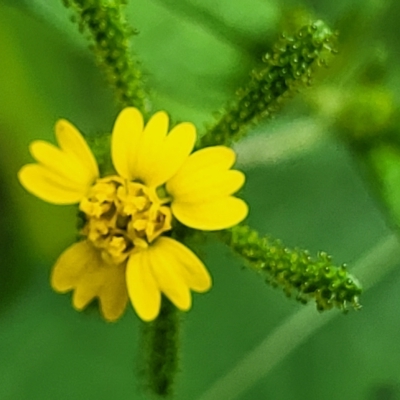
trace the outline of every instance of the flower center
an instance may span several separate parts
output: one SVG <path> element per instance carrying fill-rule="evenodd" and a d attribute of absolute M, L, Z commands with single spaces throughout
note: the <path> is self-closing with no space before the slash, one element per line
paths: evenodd
<path fill-rule="evenodd" d="M 154 188 L 150 188 L 141 183 L 128 181 L 118 176 L 110 176 L 96 181 L 85 198 L 80 202 L 79 209 L 86 214 L 86 222 L 82 232 L 95 247 L 100 249 L 103 258 L 108 262 L 114 264 L 119 264 L 125 261 L 132 252 L 145 248 L 153 241 L 164 232 L 170 230 L 172 215 L 169 207 L 164 205 L 168 200 L 159 198 Z"/>

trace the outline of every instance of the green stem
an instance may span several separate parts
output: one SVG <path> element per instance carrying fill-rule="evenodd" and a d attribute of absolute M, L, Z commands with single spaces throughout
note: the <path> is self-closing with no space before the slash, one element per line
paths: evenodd
<path fill-rule="evenodd" d="M 299 312 L 291 316 L 262 341 L 255 349 L 251 351 L 221 378 L 212 385 L 198 400 L 213 400 L 228 399 L 233 400 L 237 398 L 268 373 L 321 328 L 340 313 L 332 313 L 320 314 L 310 307 L 306 307 Z M 366 289 L 371 288 L 399 264 L 400 254 L 400 243 L 396 235 L 392 234 L 384 239 L 356 263 L 354 270 L 358 273 L 365 283 Z"/>
<path fill-rule="evenodd" d="M 80 31 L 89 33 L 89 38 L 91 42 L 91 49 L 95 55 L 97 63 L 104 73 L 109 84 L 113 89 L 120 107 L 134 106 L 141 110 L 142 113 L 148 113 L 150 104 L 145 90 L 141 72 L 138 63 L 130 49 L 130 45 L 129 38 L 132 34 L 132 30 L 128 26 L 123 11 L 123 2 L 116 0 L 112 2 L 108 2 L 101 0 L 63 0 L 66 7 L 71 7 L 75 10 Z"/>
<path fill-rule="evenodd" d="M 280 287 L 289 296 L 296 295 L 296 300 L 306 304 L 309 300 L 315 301 L 318 311 L 331 310 L 334 306 L 346 312 L 351 307 L 360 309 L 358 299 L 362 291 L 361 286 L 356 278 L 349 273 L 345 265 L 338 266 L 333 263 L 331 257 L 324 252 L 319 252 L 316 257 L 311 257 L 308 251 L 300 249 L 291 249 L 283 245 L 280 241 L 260 236 L 258 232 L 245 225 L 238 225 L 226 231 L 219 233 L 219 237 L 238 255 L 244 260 L 246 265 L 258 272 L 268 283 L 275 287 Z"/>
<path fill-rule="evenodd" d="M 295 95 L 300 88 L 311 84 L 315 66 L 326 65 L 326 57 L 336 52 L 334 48 L 336 37 L 321 20 L 303 27 L 293 37 L 282 35 L 275 45 L 271 53 L 265 53 L 262 59 L 263 65 L 255 68 L 251 71 L 249 82 L 236 92 L 236 99 L 221 112 L 217 122 L 212 126 L 200 140 L 199 147 L 218 145 L 230 145 L 244 136 L 252 125 L 256 124 L 263 118 L 275 115 L 281 108 L 286 99 Z"/>
<path fill-rule="evenodd" d="M 141 352 L 142 352 L 143 367 L 141 371 L 145 388 L 159 396 L 164 398 L 171 397 L 174 387 L 175 378 L 178 372 L 179 360 L 180 318 L 179 312 L 176 308 L 167 298 L 163 297 L 160 313 L 158 317 L 155 321 L 148 323 L 143 323 L 141 332 L 142 338 Z"/>

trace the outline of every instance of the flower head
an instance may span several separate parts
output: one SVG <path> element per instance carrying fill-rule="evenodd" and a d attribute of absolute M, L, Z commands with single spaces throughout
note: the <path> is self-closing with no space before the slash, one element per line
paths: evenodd
<path fill-rule="evenodd" d="M 135 108 L 126 108 L 119 115 L 114 126 L 111 139 L 111 155 L 116 174 L 100 177 L 97 163 L 89 147 L 77 129 L 65 120 L 58 121 L 55 128 L 58 147 L 43 141 L 34 141 L 29 150 L 38 163 L 25 165 L 19 172 L 19 180 L 28 191 L 45 201 L 56 204 L 78 204 L 86 222 L 81 232 L 83 239 L 63 252 L 56 262 L 52 273 L 51 282 L 54 289 L 61 292 L 73 290 L 73 306 L 81 311 L 95 296 L 99 299 L 103 315 L 108 321 L 121 317 L 129 298 L 139 317 L 146 321 L 155 319 L 159 312 L 162 292 L 180 310 L 188 310 L 191 306 L 191 291 L 204 292 L 211 288 L 211 278 L 205 266 L 191 250 L 168 235 L 174 224 L 174 219 L 191 228 L 203 230 L 218 230 L 232 227 L 244 219 L 248 212 L 247 203 L 231 195 L 242 187 L 245 179 L 243 173 L 230 169 L 235 161 L 235 153 L 227 147 L 218 146 L 201 149 L 191 154 L 196 140 L 196 130 L 192 123 L 180 123 L 168 133 L 169 118 L 165 112 L 157 112 L 145 126 L 141 113 Z"/>

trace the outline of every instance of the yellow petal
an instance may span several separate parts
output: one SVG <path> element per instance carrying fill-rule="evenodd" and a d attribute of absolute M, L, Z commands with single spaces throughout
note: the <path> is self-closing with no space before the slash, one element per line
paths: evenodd
<path fill-rule="evenodd" d="M 141 319 L 145 321 L 152 321 L 158 316 L 161 302 L 161 294 L 156 281 L 152 273 L 147 251 L 145 250 L 132 254 L 128 261 L 126 273 L 126 282 L 130 299 L 136 312 Z"/>
<path fill-rule="evenodd" d="M 149 185 L 153 172 L 154 168 L 157 168 L 159 161 L 160 155 L 163 151 L 164 141 L 168 131 L 169 118 L 165 112 L 161 111 L 153 115 L 145 127 L 140 142 L 137 157 L 137 161 L 135 164 L 131 163 L 131 172 L 134 177 Z"/>
<path fill-rule="evenodd" d="M 109 321 L 113 321 L 119 318 L 125 310 L 128 298 L 125 281 L 125 266 L 122 264 L 118 266 L 109 265 L 105 263 L 100 254 L 91 244 L 86 241 L 82 241 L 71 246 L 63 252 L 56 262 L 52 272 L 51 281 L 52 287 L 56 290 L 62 292 L 66 292 L 74 289 L 73 304 L 77 310 L 81 310 L 96 297 L 99 299 L 102 313 L 105 319 Z"/>
<path fill-rule="evenodd" d="M 224 146 L 214 146 L 199 150 L 189 156 L 184 163 L 175 176 L 172 177 L 167 183 L 166 189 L 175 199 L 187 187 L 193 187 L 198 179 L 202 180 L 210 178 L 223 171 L 227 171 L 234 164 L 236 156 L 233 150 Z"/>
<path fill-rule="evenodd" d="M 243 220 L 248 215 L 248 205 L 242 200 L 231 196 L 216 199 L 216 200 L 203 203 L 189 203 L 174 201 L 171 205 L 172 212 L 177 219 L 186 226 L 196 229 L 205 230 L 218 230 L 230 228 Z"/>
<path fill-rule="evenodd" d="M 180 124 L 173 128 L 163 141 L 160 140 L 160 135 L 148 146 L 141 147 L 140 152 L 143 162 L 137 166 L 137 177 L 149 186 L 157 187 L 164 183 L 174 175 L 178 171 L 193 149 L 196 138 L 196 129 L 193 124 L 185 122 Z M 164 129 L 165 125 L 159 128 Z M 154 149 L 150 150 L 152 145 Z"/>
<path fill-rule="evenodd" d="M 188 248 L 179 242 L 169 237 L 161 236 L 155 243 L 151 245 L 152 253 L 151 257 L 160 262 L 157 268 L 161 268 L 162 264 L 163 269 L 173 271 L 173 274 L 181 277 L 189 288 L 197 292 L 204 292 L 210 289 L 212 283 L 211 278 L 206 268 L 200 259 Z M 161 278 L 164 273 L 156 271 L 158 272 Z M 152 263 L 153 267 L 156 263 L 155 261 Z"/>
<path fill-rule="evenodd" d="M 120 112 L 114 125 L 111 141 L 111 152 L 113 164 L 118 174 L 124 178 L 131 180 L 135 178 L 132 174 L 132 165 L 135 165 L 137 161 L 137 153 L 139 146 L 144 124 L 142 115 L 138 109 L 129 106 Z"/>
<path fill-rule="evenodd" d="M 217 171 L 212 174 L 208 175 L 209 169 L 204 170 L 199 170 L 193 173 L 192 180 L 188 181 L 183 186 L 178 179 L 173 187 L 173 191 L 169 192 L 172 196 L 174 202 L 184 203 L 198 203 L 215 200 L 220 197 L 226 197 L 231 195 L 240 189 L 243 185 L 245 181 L 245 176 L 242 172 L 235 170 L 221 171 L 223 172 Z M 167 189 L 169 189 L 170 185 L 167 185 Z"/>
<path fill-rule="evenodd" d="M 59 175 L 60 179 L 67 180 L 74 182 L 78 185 L 86 186 L 88 188 L 90 187 L 98 176 L 88 169 L 73 155 L 72 156 L 64 152 L 55 146 L 45 141 L 33 141 L 30 146 L 30 151 L 33 157 L 44 167 L 55 174 Z"/>
<path fill-rule="evenodd" d="M 150 246 L 147 250 L 151 267 L 151 269 L 160 289 L 169 299 L 175 306 L 184 311 L 187 311 L 191 306 L 191 296 L 189 288 L 182 273 L 182 266 L 174 255 L 169 253 L 169 241 L 158 241 Z"/>
<path fill-rule="evenodd" d="M 55 129 L 57 142 L 62 150 L 69 155 L 75 156 L 86 168 L 91 174 L 97 178 L 99 174 L 98 166 L 94 156 L 86 142 L 76 127 L 66 120 L 62 119 L 56 123 Z"/>
<path fill-rule="evenodd" d="M 26 190 L 41 199 L 50 203 L 63 205 L 64 204 L 71 204 L 78 203 L 86 194 L 88 189 L 86 186 L 80 185 L 65 178 L 60 177 L 58 174 L 50 171 L 44 166 L 36 164 L 28 164 L 21 168 L 18 174 L 19 181 Z"/>
<path fill-rule="evenodd" d="M 79 202 L 99 176 L 97 164 L 94 157 L 82 136 L 73 125 L 64 120 L 59 120 L 56 126 L 56 135 L 61 149 L 49 143 L 42 141 L 36 141 L 30 144 L 30 151 L 32 155 L 38 162 L 38 164 L 30 164 L 23 167 L 19 172 L 19 179 L 21 183 L 29 192 L 46 201 L 57 204 L 71 204 Z"/>

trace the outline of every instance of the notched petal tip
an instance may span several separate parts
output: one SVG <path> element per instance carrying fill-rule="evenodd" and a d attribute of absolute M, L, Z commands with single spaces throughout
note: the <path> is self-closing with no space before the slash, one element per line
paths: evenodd
<path fill-rule="evenodd" d="M 155 262 L 159 261 L 160 263 L 169 274 L 173 274 L 180 278 L 180 285 L 182 285 L 182 281 L 190 289 L 197 292 L 204 292 L 210 289 L 212 285 L 212 279 L 206 267 L 193 251 L 181 243 L 169 237 L 160 237 L 154 245 L 154 253 L 156 253 Z"/>
<path fill-rule="evenodd" d="M 238 177 L 230 178 L 229 170 L 235 162 L 236 154 L 232 149 L 224 146 L 215 146 L 196 151 L 187 158 L 185 162 L 176 174 L 167 183 L 166 188 L 168 192 L 175 200 L 179 201 L 192 202 L 194 197 L 198 196 L 205 200 L 204 197 L 210 197 L 212 191 L 216 194 L 224 188 L 229 190 L 218 195 L 226 194 L 231 194 L 237 184 Z M 231 180 L 235 178 L 235 183 Z"/>
<path fill-rule="evenodd" d="M 185 225 L 192 228 L 204 230 L 218 230 L 230 228 L 245 219 L 248 214 L 248 206 L 244 201 L 232 196 L 236 192 L 245 184 L 245 175 L 240 171 L 230 169 L 235 161 L 236 155 L 232 149 L 224 146 L 215 146 L 202 149 L 192 154 L 173 178 L 167 182 L 166 189 L 173 199 L 171 206 L 174 216 Z"/>
<path fill-rule="evenodd" d="M 191 228 L 208 231 L 227 229 L 232 227 L 243 221 L 247 217 L 249 210 L 247 203 L 241 199 L 231 196 L 227 197 L 215 199 L 217 200 L 201 203 L 196 203 L 174 202 L 171 205 L 173 215 L 183 224 Z"/>
<path fill-rule="evenodd" d="M 88 241 L 81 241 L 71 246 L 64 251 L 56 262 L 51 274 L 51 285 L 54 290 L 63 293 L 74 290 L 72 302 L 75 309 L 79 311 L 83 309 L 95 298 L 99 299 L 100 307 L 103 317 L 108 321 L 116 321 L 123 313 L 127 304 L 128 298 L 125 281 L 125 265 L 111 266 L 105 263 L 100 254 Z"/>
<path fill-rule="evenodd" d="M 111 154 L 114 167 L 120 176 L 127 179 L 133 179 L 135 174 L 134 168 L 137 162 L 138 151 L 144 127 L 144 122 L 142 114 L 137 108 L 131 107 L 127 107 L 120 112 L 114 124 L 111 139 Z"/>
<path fill-rule="evenodd" d="M 166 126 L 167 124 L 166 129 L 168 129 L 169 120 L 169 116 L 167 112 L 162 110 L 160 110 L 153 114 L 148 122 L 147 121 L 146 128 L 150 123 L 150 125 L 154 124 L 156 128 L 157 127 L 162 126 L 162 128 L 165 128 L 165 124 Z"/>
<path fill-rule="evenodd" d="M 75 157 L 86 171 L 86 174 L 93 180 L 99 177 L 99 169 L 95 158 L 85 139 L 78 129 L 71 123 L 65 119 L 59 119 L 55 125 L 55 133 L 60 149 L 70 157 Z"/>
<path fill-rule="evenodd" d="M 55 204 L 73 204 L 79 202 L 89 189 L 99 175 L 97 163 L 91 151 L 86 142 L 78 130 L 66 120 L 59 120 L 56 125 L 56 135 L 59 147 L 42 140 L 33 141 L 29 146 L 30 153 L 37 162 L 37 164 L 30 164 L 23 166 L 17 175 L 23 187 L 32 194 L 45 201 Z"/>
<path fill-rule="evenodd" d="M 57 120 L 54 126 L 56 137 L 59 135 L 64 135 L 66 131 L 67 132 L 71 130 L 77 130 L 77 128 L 70 122 L 67 119 L 61 118 Z"/>
<path fill-rule="evenodd" d="M 144 321 L 149 322 L 153 320 L 158 316 L 161 304 L 161 293 L 156 281 L 152 273 L 148 257 L 148 251 L 144 250 L 137 253 L 132 254 L 128 260 L 126 272 L 126 283 L 130 300 L 138 316 Z"/>
<path fill-rule="evenodd" d="M 83 197 L 86 194 L 87 188 L 79 185 L 76 185 L 65 179 L 61 179 L 57 174 L 53 173 L 42 166 L 37 164 L 27 164 L 20 169 L 18 173 L 18 179 L 22 186 L 30 193 L 46 202 L 59 205 L 66 205 L 78 203 Z"/>
<path fill-rule="evenodd" d="M 191 296 L 189 287 L 181 270 L 180 271 L 176 261 L 171 257 L 170 253 L 161 240 L 161 243 L 154 246 L 148 251 L 149 263 L 153 275 L 162 293 L 178 308 L 183 311 L 189 310 L 191 306 Z"/>
<path fill-rule="evenodd" d="M 157 187 L 163 184 L 176 174 L 179 169 L 189 156 L 195 144 L 196 136 L 196 129 L 194 125 L 186 122 L 178 124 L 167 134 L 168 126 L 168 115 L 164 112 L 157 112 L 150 120 L 146 126 L 140 146 L 136 173 L 141 180 L 150 186 Z"/>

